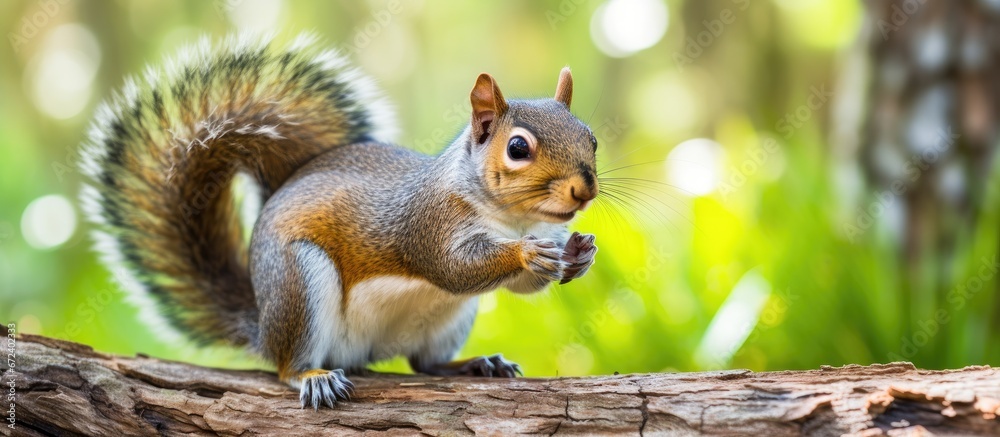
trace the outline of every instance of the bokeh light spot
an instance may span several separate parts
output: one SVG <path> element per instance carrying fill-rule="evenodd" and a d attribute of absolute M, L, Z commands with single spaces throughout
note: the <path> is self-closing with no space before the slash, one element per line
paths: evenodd
<path fill-rule="evenodd" d="M 241 30 L 255 31 L 256 32 L 274 30 L 277 26 L 282 15 L 283 3 L 281 0 L 227 0 L 225 6 L 227 10 L 227 14 L 232 24 Z"/>
<path fill-rule="evenodd" d="M 725 367 L 757 326 L 761 313 L 771 294 L 771 284 L 755 269 L 746 273 L 736 284 L 711 321 L 695 353 L 695 360 L 702 368 L 720 368 Z"/>
<path fill-rule="evenodd" d="M 698 138 L 685 141 L 675 147 L 668 155 L 666 162 L 666 175 L 671 184 L 677 187 L 685 194 L 691 196 L 702 196 L 713 192 L 718 185 L 722 174 L 722 166 L 725 156 L 723 148 L 716 142 L 709 139 Z"/>
<path fill-rule="evenodd" d="M 47 249 L 56 247 L 66 242 L 74 233 L 77 223 L 75 211 L 70 201 L 61 195 L 46 195 L 33 201 L 27 206 L 22 215 L 21 224 L 22 235 L 28 244 L 37 249 Z"/>
<path fill-rule="evenodd" d="M 704 118 L 703 96 L 698 95 L 698 86 L 687 81 L 679 74 L 660 73 L 642 81 L 634 87 L 630 95 L 632 117 L 640 122 L 643 128 L 658 136 L 674 135 L 683 138 L 695 131 Z"/>
<path fill-rule="evenodd" d="M 856 38 L 862 22 L 862 15 L 861 2 L 834 0 L 774 0 L 785 16 L 784 21 L 797 40 L 817 48 L 838 48 L 846 45 Z"/>
<path fill-rule="evenodd" d="M 27 77 L 27 86 L 36 106 L 40 111 L 55 119 L 68 119 L 81 113 L 87 106 L 91 97 L 93 84 L 101 58 L 99 46 L 91 31 L 81 25 L 67 24 L 58 27 L 49 34 L 40 53 L 29 62 Z"/>
<path fill-rule="evenodd" d="M 21 333 L 40 334 L 42 333 L 42 324 L 39 318 L 32 314 L 26 314 L 17 320 L 17 331 Z"/>
<path fill-rule="evenodd" d="M 610 56 L 617 57 L 625 57 L 652 46 L 659 42 L 667 30 L 668 24 L 668 10 L 666 4 L 659 0 L 609 0 L 596 9 L 591 22 L 591 35 L 594 42 L 601 51 Z"/>

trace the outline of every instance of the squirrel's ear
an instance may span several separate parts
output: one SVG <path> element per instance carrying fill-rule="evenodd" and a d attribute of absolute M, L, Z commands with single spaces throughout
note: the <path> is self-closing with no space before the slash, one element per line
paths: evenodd
<path fill-rule="evenodd" d="M 479 144 L 483 144 L 489 136 L 491 123 L 506 112 L 508 107 L 495 80 L 488 74 L 484 73 L 479 75 L 470 96 L 472 107 L 472 138 Z"/>
<path fill-rule="evenodd" d="M 569 109 L 571 105 L 573 86 L 572 76 L 569 67 L 564 67 L 560 73 L 554 99 L 561 102 Z"/>

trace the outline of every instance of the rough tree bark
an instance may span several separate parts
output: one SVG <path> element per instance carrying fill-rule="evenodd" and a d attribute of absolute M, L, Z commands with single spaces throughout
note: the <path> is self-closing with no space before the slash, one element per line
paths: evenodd
<path fill-rule="evenodd" d="M 267 372 L 212 369 L 140 356 L 132 358 L 103 354 L 83 345 L 25 334 L 16 344 L 16 429 L 1 428 L 4 435 L 102 435 L 195 434 L 247 435 L 252 434 L 309 435 L 354 433 L 455 435 L 464 434 L 644 434 L 691 435 L 695 434 L 818 435 L 924 435 L 925 431 L 943 435 L 996 435 L 1000 430 L 1000 371 L 985 366 L 952 371 L 921 371 L 907 363 L 759 373 L 742 370 L 690 373 L 641 374 L 579 378 L 521 378 L 513 380 L 389 375 L 354 376 L 357 389 L 354 399 L 333 409 L 301 410 L 296 394 Z"/>

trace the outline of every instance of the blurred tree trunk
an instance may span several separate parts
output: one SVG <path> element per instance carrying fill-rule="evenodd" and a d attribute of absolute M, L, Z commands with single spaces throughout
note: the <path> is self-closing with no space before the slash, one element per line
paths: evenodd
<path fill-rule="evenodd" d="M 948 276 L 951 261 L 960 253 L 962 238 L 967 238 L 981 206 L 997 140 L 998 104 L 1000 2 L 983 0 L 867 0 L 868 15 L 865 32 L 868 81 L 861 103 L 855 126 L 860 130 L 854 145 L 847 145 L 862 170 L 869 187 L 865 194 L 878 193 L 875 199 L 865 198 L 862 208 L 875 221 L 896 232 L 903 269 L 904 287 L 912 315 L 932 313 L 934 303 L 943 303 L 944 291 L 956 279 Z"/>

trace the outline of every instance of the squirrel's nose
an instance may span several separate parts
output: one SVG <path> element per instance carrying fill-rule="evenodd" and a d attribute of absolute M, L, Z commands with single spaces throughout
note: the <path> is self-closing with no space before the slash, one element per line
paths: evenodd
<path fill-rule="evenodd" d="M 580 203 L 579 207 L 577 209 L 578 211 L 582 211 L 586 210 L 589 206 L 591 202 L 596 196 L 593 190 L 589 190 L 583 189 L 577 191 L 576 186 L 571 186 L 571 191 L 570 193 L 572 198 Z"/>
<path fill-rule="evenodd" d="M 570 187 L 570 194 L 572 199 L 580 203 L 578 210 L 582 211 L 587 208 L 593 199 L 597 196 L 598 190 L 598 186 L 596 178 L 593 172 L 585 164 L 581 163 L 580 166 L 581 173 L 576 177 L 571 178 Z"/>
<path fill-rule="evenodd" d="M 571 191 L 570 193 L 572 198 L 580 203 L 578 210 L 582 211 L 586 209 L 590 204 L 592 200 L 596 197 L 596 190 L 583 188 L 577 189 L 579 187 L 575 186 L 571 186 Z"/>
<path fill-rule="evenodd" d="M 591 200 L 597 196 L 593 191 L 588 189 L 582 188 L 578 190 L 576 186 L 571 186 L 571 197 L 575 200 L 581 202 L 587 202 Z"/>

